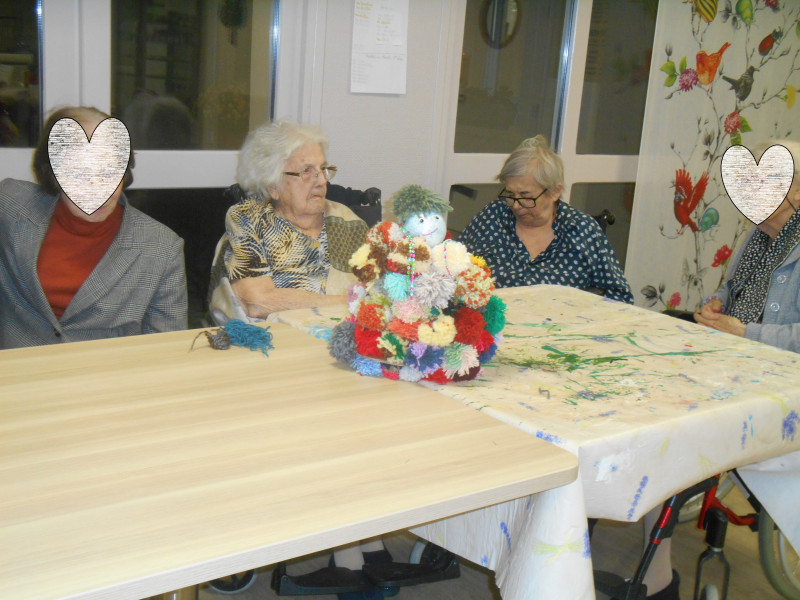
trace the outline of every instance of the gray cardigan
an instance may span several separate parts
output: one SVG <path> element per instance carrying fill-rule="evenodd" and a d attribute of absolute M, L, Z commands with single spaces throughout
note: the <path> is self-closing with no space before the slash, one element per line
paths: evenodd
<path fill-rule="evenodd" d="M 798 244 L 772 274 L 761 323 L 750 323 L 746 325 L 745 337 L 791 351 L 800 352 L 800 244 Z M 732 260 L 728 273 L 735 273 L 745 248 L 757 229 L 753 228 Z M 725 305 L 729 305 L 730 287 L 730 278 L 715 294 Z"/>
<path fill-rule="evenodd" d="M 108 250 L 76 294 L 59 321 L 54 315 L 39 281 L 37 270 L 38 255 L 58 199 L 45 193 L 39 186 L 29 182 L 7 179 L 0 182 L 0 349 L 133 335 L 183 329 L 187 328 L 187 292 L 182 240 L 166 227 L 129 205 L 123 194 L 119 200 L 125 207 L 120 229 Z"/>

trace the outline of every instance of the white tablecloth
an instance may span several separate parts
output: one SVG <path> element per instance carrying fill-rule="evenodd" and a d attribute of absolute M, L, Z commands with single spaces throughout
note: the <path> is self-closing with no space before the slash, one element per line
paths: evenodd
<path fill-rule="evenodd" d="M 798 454 L 743 471 L 746 482 L 753 481 L 760 500 L 796 547 L 800 547 L 796 506 L 797 491 L 781 495 L 792 480 L 798 486 L 797 467 L 800 451 L 800 355 L 558 285 L 498 290 L 508 306 L 507 323 L 498 353 L 474 381 L 429 386 L 485 413 L 578 454 L 580 465 L 579 481 L 565 487 L 420 527 L 414 532 L 496 572 L 497 583 L 505 600 L 528 598 L 594 598 L 586 517 L 635 521 L 670 496 L 718 472 L 794 453 Z M 343 307 L 280 312 L 272 317 L 323 338 L 344 315 Z"/>

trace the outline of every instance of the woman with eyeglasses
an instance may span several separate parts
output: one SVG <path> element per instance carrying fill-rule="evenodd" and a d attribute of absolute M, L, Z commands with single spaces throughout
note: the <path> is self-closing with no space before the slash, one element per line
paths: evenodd
<path fill-rule="evenodd" d="M 497 287 L 508 287 L 547 284 L 561 285 L 600 292 L 606 297 L 628 303 L 633 303 L 633 295 L 612 248 L 595 219 L 559 200 L 563 187 L 563 165 L 560 157 L 550 148 L 544 136 L 538 135 L 523 141 L 506 160 L 497 179 L 504 187 L 497 200 L 489 204 L 474 217 L 459 238 L 473 254 L 483 257 L 491 268 Z"/>
<path fill-rule="evenodd" d="M 336 303 L 344 303 L 347 286 L 356 281 L 348 265 L 349 259 L 365 240 L 367 225 L 345 206 L 326 199 L 327 183 L 336 173 L 336 167 L 329 165 L 326 158 L 328 140 L 318 128 L 308 125 L 280 121 L 264 124 L 249 134 L 240 153 L 236 179 L 247 197 L 229 209 L 226 218 L 226 229 L 230 245 L 224 256 L 225 267 L 234 293 L 249 317 L 264 318 L 270 313 L 286 309 L 314 307 Z"/>

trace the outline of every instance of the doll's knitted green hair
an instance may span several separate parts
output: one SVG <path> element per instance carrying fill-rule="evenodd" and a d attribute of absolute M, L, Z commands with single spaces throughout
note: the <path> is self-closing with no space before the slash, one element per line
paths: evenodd
<path fill-rule="evenodd" d="M 441 214 L 454 210 L 450 204 L 435 193 L 416 184 L 411 184 L 403 187 L 392 196 L 393 206 L 392 210 L 400 223 L 404 222 L 411 216 L 417 214 L 437 213 Z"/>

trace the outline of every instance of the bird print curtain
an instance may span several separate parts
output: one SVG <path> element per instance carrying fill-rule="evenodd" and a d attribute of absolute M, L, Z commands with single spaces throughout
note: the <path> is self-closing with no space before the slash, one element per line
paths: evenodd
<path fill-rule="evenodd" d="M 800 108 L 795 100 L 800 83 L 800 0 L 662 0 L 659 6 L 639 160 L 626 271 L 638 304 L 658 310 L 673 309 L 694 310 L 704 297 L 714 292 L 726 278 L 729 259 L 752 225 L 732 204 L 723 186 L 720 165 L 723 154 L 731 145 L 740 144 L 750 148 L 763 141 L 781 138 L 800 140 Z"/>

